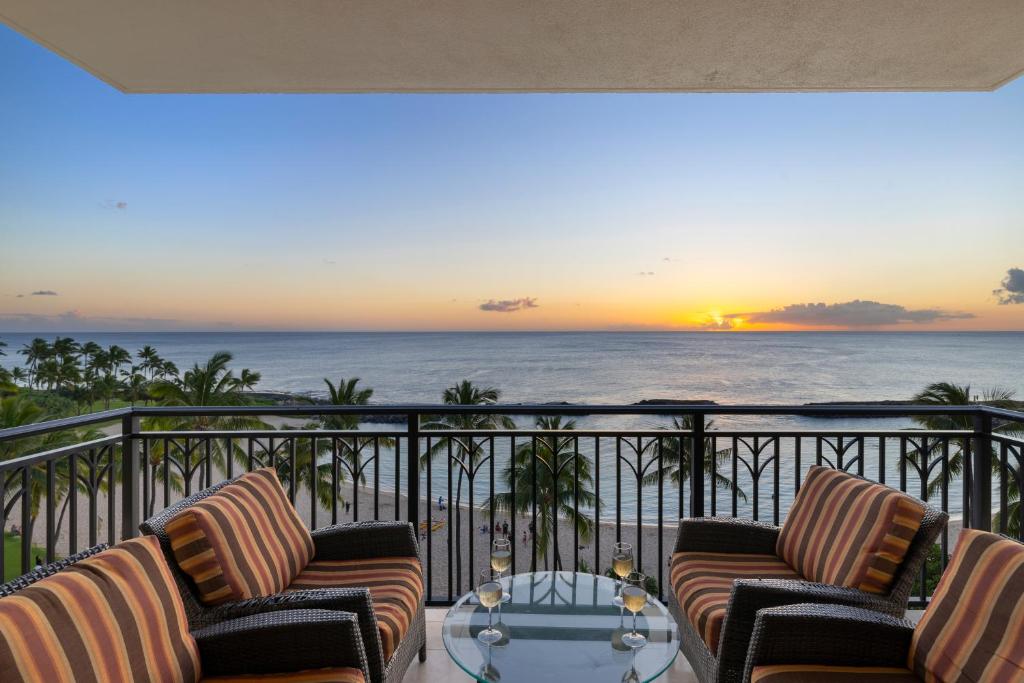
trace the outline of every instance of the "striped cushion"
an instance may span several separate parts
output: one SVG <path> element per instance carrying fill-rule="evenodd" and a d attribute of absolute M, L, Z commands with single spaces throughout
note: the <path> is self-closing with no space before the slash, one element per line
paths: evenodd
<path fill-rule="evenodd" d="M 366 683 L 361 670 L 354 668 L 324 668 L 290 673 L 285 673 L 254 675 L 224 676 L 203 678 L 203 683 L 211 682 L 226 683 Z"/>
<path fill-rule="evenodd" d="M 212 495 L 181 511 L 166 526 L 175 558 L 181 568 L 195 581 L 202 601 L 210 605 L 280 593 L 303 569 L 313 556 L 313 540 L 284 492 L 273 468 L 265 468 L 245 474 Z"/>
<path fill-rule="evenodd" d="M 1024 680 L 1024 545 L 981 531 L 963 530 L 952 558 L 935 591 L 931 602 L 914 633 L 908 664 L 921 678 L 942 683 L 975 681 L 999 683 Z"/>
<path fill-rule="evenodd" d="M 406 633 L 419 607 L 423 594 L 423 584 L 419 559 L 415 557 L 384 558 L 338 561 L 312 561 L 287 589 L 292 590 L 333 587 L 362 587 L 369 588 L 374 611 L 380 632 L 385 662 L 389 659 Z"/>
<path fill-rule="evenodd" d="M 191 683 L 199 679 L 200 669 L 197 647 L 188 630 L 184 609 L 156 537 L 146 537 L 128 541 L 75 564 L 8 597 L 0 599 L 0 682 L 122 681 Z"/>
<path fill-rule="evenodd" d="M 921 523 L 925 508 L 920 502 L 893 489 L 824 467 L 811 467 L 793 504 L 777 541 L 777 554 L 804 577 L 812 581 L 854 588 L 877 594 L 886 594 Z"/>
<path fill-rule="evenodd" d="M 918 682 L 919 680 L 910 670 L 903 668 L 879 667 L 850 667 L 811 665 L 772 665 L 754 667 L 749 683 L 855 683 L 859 681 L 867 681 L 871 683 L 905 683 Z"/>
<path fill-rule="evenodd" d="M 722 625 L 734 580 L 742 578 L 767 578 L 800 579 L 799 575 L 783 562 L 773 555 L 682 552 L 674 554 L 671 561 L 670 580 L 680 608 L 712 653 L 717 653 Z"/>

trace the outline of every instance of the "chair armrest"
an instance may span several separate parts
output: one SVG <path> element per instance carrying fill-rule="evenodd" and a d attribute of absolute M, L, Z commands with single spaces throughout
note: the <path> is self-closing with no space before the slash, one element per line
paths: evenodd
<path fill-rule="evenodd" d="M 410 523 L 397 521 L 369 521 L 334 525 L 317 529 L 311 533 L 315 547 L 314 560 L 339 560 L 362 559 L 381 557 L 418 557 L 419 548 L 415 533 Z"/>
<path fill-rule="evenodd" d="M 895 667 L 906 666 L 908 654 L 914 629 L 912 624 L 907 620 L 860 608 L 838 605 L 814 604 L 799 604 L 787 606 L 763 609 L 758 612 L 748 653 L 746 667 L 743 680 L 749 683 L 753 667 L 774 664 L 825 664 L 839 666 L 862 666 Z"/>
<path fill-rule="evenodd" d="M 330 667 L 351 667 L 361 670 L 365 678 L 369 680 L 366 660 L 355 614 L 325 610 L 291 610 L 249 616 L 223 622 L 194 632 L 204 676 L 281 673 Z"/>
<path fill-rule="evenodd" d="M 353 614 L 357 620 L 358 631 L 362 637 L 364 654 L 371 672 L 375 676 L 381 676 L 384 666 L 382 645 L 369 590 L 365 588 L 324 588 L 299 590 L 224 604 L 210 608 L 211 616 L 218 621 L 232 620 L 253 615 L 298 610 L 330 610 Z"/>
<path fill-rule="evenodd" d="M 775 554 L 776 545 L 780 529 L 770 524 L 743 519 L 710 517 L 680 519 L 674 552 L 703 552 L 722 553 Z"/>
<path fill-rule="evenodd" d="M 759 610 L 797 604 L 810 603 L 853 606 L 889 614 L 893 611 L 891 603 L 883 597 L 855 589 L 799 580 L 777 579 L 741 579 L 734 582 L 722 628 L 719 646 L 718 661 L 720 680 L 738 680 L 744 669 L 751 637 Z"/>

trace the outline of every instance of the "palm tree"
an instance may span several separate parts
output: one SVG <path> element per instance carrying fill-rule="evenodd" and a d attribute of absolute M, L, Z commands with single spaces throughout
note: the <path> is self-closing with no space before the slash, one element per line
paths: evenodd
<path fill-rule="evenodd" d="M 179 379 L 169 380 L 158 380 L 149 386 L 149 394 L 158 404 L 166 406 L 235 406 L 247 404 L 235 374 L 228 367 L 233 355 L 223 350 L 212 355 L 203 366 L 197 363 Z M 207 431 L 251 429 L 271 430 L 271 426 L 256 418 L 243 416 L 215 416 L 205 415 L 198 417 L 175 417 L 156 420 L 157 427 L 164 430 L 184 430 Z M 222 439 L 211 439 L 211 462 L 223 472 L 226 468 L 226 457 L 234 457 L 242 463 L 247 454 L 236 446 L 231 453 L 227 453 Z M 188 461 L 171 461 L 189 478 L 198 468 L 201 481 L 204 474 L 199 466 L 206 453 L 201 448 L 191 448 L 194 444 L 186 439 L 185 446 L 191 456 Z M 150 466 L 154 477 L 161 476 L 164 456 L 162 443 L 156 443 L 150 450 Z M 172 486 L 178 486 L 178 481 L 171 481 Z"/>
<path fill-rule="evenodd" d="M 26 383 L 28 378 L 27 372 L 24 368 L 19 366 L 15 366 L 11 371 L 11 377 L 13 382 L 18 383 Z"/>
<path fill-rule="evenodd" d="M 60 382 L 60 366 L 58 362 L 55 358 L 48 358 L 39 363 L 35 371 L 36 385 L 43 384 L 49 392 Z"/>
<path fill-rule="evenodd" d="M 31 386 L 36 386 L 36 379 L 35 372 L 38 364 L 49 355 L 50 350 L 49 343 L 43 338 L 37 337 L 28 344 L 25 344 L 18 352 L 20 355 L 24 355 L 29 368 L 30 377 L 29 382 Z"/>
<path fill-rule="evenodd" d="M 145 392 L 147 381 L 146 377 L 140 372 L 140 367 L 132 365 L 130 369 L 123 374 L 124 386 L 126 393 L 131 405 L 134 406 L 136 402 L 144 399 L 148 399 Z"/>
<path fill-rule="evenodd" d="M 980 402 L 972 392 L 970 385 L 958 385 L 948 382 L 937 382 L 929 385 L 913 397 L 913 403 L 942 406 L 961 406 L 981 404 L 1010 409 L 1015 407 L 1013 391 L 999 388 L 983 390 Z M 974 427 L 972 417 L 968 415 L 926 415 L 913 417 L 914 422 L 929 430 L 960 430 L 973 431 Z M 948 463 L 949 480 L 963 475 L 970 438 L 949 439 L 950 452 Z M 1019 520 L 1020 491 L 1015 478 L 1011 476 L 1007 480 L 1009 525 L 1012 533 L 1018 532 Z M 907 452 L 907 460 L 918 467 L 926 454 L 930 462 L 941 452 L 942 440 L 933 438 L 928 444 L 926 449 L 919 443 Z M 936 469 L 935 476 L 927 482 L 929 496 L 939 494 L 944 481 L 941 469 Z M 1012 423 L 996 424 L 992 431 L 1017 436 L 1022 434 Z M 993 445 L 991 460 L 993 471 L 999 477 L 1003 476 L 997 450 Z"/>
<path fill-rule="evenodd" d="M 461 438 L 438 436 L 429 450 L 421 456 L 421 468 L 429 467 L 434 459 L 451 448 L 453 457 L 462 463 L 459 469 L 454 510 L 456 520 L 455 539 L 460 538 L 461 524 L 461 505 L 462 485 L 466 467 L 473 471 L 484 453 L 484 439 L 475 440 L 471 446 L 469 441 Z M 425 423 L 421 425 L 421 430 L 480 430 L 515 429 L 515 422 L 506 416 L 473 414 L 449 414 L 441 416 L 428 417 Z M 500 397 L 500 390 L 491 387 L 480 388 L 467 379 L 444 390 L 442 398 L 444 405 L 487 405 L 496 403 Z M 457 567 L 461 567 L 462 543 L 456 542 Z"/>
<path fill-rule="evenodd" d="M 654 457 L 661 456 L 661 478 L 676 487 L 682 482 L 689 481 L 691 475 L 693 439 L 675 436 L 665 436 L 657 439 L 654 445 Z M 706 479 L 713 478 L 717 487 L 731 491 L 734 487 L 732 480 L 720 473 L 717 465 L 729 459 L 733 453 L 731 447 L 714 451 L 714 439 L 710 436 L 705 436 L 705 451 L 704 470 Z M 671 430 L 676 432 L 693 430 L 694 415 L 673 416 Z M 660 469 L 656 468 L 641 479 L 642 486 L 658 485 Z M 712 430 L 714 421 L 708 418 L 705 422 L 705 431 Z M 746 500 L 746 494 L 737 487 L 736 492 L 740 500 Z M 680 468 L 680 454 L 682 454 L 682 464 Z"/>
<path fill-rule="evenodd" d="M 554 538 L 557 518 L 566 518 L 578 530 L 580 539 L 589 543 L 595 521 L 579 513 L 575 505 L 577 495 L 581 506 L 599 508 L 600 504 L 594 491 L 590 459 L 576 450 L 577 441 L 573 436 L 553 436 L 536 438 L 536 465 L 534 466 L 534 443 L 524 443 L 517 448 L 513 460 L 501 476 L 510 490 L 494 496 L 495 508 L 513 514 L 527 514 L 537 505 L 538 525 L 535 533 L 537 546 L 544 559 L 544 570 L 548 569 L 548 548 Z M 561 416 L 547 417 L 536 417 L 535 425 L 538 429 L 556 431 L 574 430 L 576 425 L 575 420 L 569 420 L 563 424 Z M 558 570 L 562 568 L 561 554 L 555 547 L 552 554 L 553 569 Z M 533 496 L 534 469 L 536 469 L 537 497 Z M 578 488 L 574 494 L 574 482 L 578 471 Z M 513 485 L 516 493 L 514 499 L 510 491 Z M 535 564 L 530 571 L 537 571 Z"/>
<path fill-rule="evenodd" d="M 125 349 L 117 345 L 112 345 L 107 349 L 108 365 L 109 374 L 115 374 L 120 371 L 121 366 L 131 363 L 131 354 Z"/>
<path fill-rule="evenodd" d="M 148 373 L 150 379 L 153 379 L 155 371 L 159 368 L 162 361 L 155 348 L 149 345 L 146 345 L 136 353 L 141 362 L 139 367 L 143 372 Z"/>
<path fill-rule="evenodd" d="M 6 346 L 7 348 L 7 343 L 2 341 L 0 341 L 0 356 L 5 356 L 6 354 L 7 353 L 3 350 Z"/>
<path fill-rule="evenodd" d="M 253 390 L 261 379 L 261 373 L 243 367 L 237 380 L 242 390 Z"/>
<path fill-rule="evenodd" d="M 360 378 L 340 379 L 336 385 L 326 378 L 323 378 L 329 393 L 329 402 L 333 405 L 367 405 L 373 394 L 373 389 L 368 387 L 359 388 Z M 345 461 L 352 472 L 357 473 L 359 485 L 365 485 L 365 475 L 362 464 L 362 451 L 373 444 L 373 439 L 368 437 L 339 441 L 339 456 Z M 324 429 L 342 431 L 353 431 L 359 429 L 360 419 L 358 415 L 348 415 L 334 414 L 321 417 L 319 426 Z M 393 447 L 394 439 L 386 439 L 378 443 L 387 447 Z"/>

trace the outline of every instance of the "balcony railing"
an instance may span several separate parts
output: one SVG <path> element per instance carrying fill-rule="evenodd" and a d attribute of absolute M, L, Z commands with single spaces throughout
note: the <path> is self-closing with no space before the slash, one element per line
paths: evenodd
<path fill-rule="evenodd" d="M 1024 413 L 981 406 L 854 405 L 847 406 L 583 405 L 208 407 L 136 407 L 0 430 L 0 523 L 20 538 L 16 550 L 0 545 L 0 567 L 11 552 L 19 556 L 21 571 L 95 544 L 136 536 L 142 519 L 208 486 L 254 468 L 272 466 L 309 527 L 363 519 L 403 519 L 420 530 L 429 604 L 450 604 L 466 589 L 504 521 L 508 521 L 515 571 L 556 566 L 602 572 L 611 562 L 606 546 L 612 539 L 634 543 L 637 567 L 655 579 L 664 598 L 667 564 L 678 516 L 744 516 L 780 523 L 810 464 L 842 469 L 905 491 L 953 515 L 950 527 L 942 536 L 932 565 L 923 571 L 913 603 L 923 605 L 961 527 L 990 529 L 1024 536 L 1024 510 L 1017 502 L 1024 484 L 1024 441 L 1009 428 L 1024 429 Z M 574 429 L 426 429 L 440 420 L 466 415 L 523 417 L 578 417 L 592 423 L 648 420 L 654 426 Z M 275 429 L 254 419 L 299 420 L 345 415 L 357 417 L 373 429 L 335 430 L 280 424 Z M 909 417 L 944 417 L 962 430 L 915 429 Z M 852 418 L 875 418 L 871 429 L 844 428 Z M 724 429 L 705 428 L 711 417 L 731 424 Z M 510 512 L 507 501 L 517 501 L 518 513 Z"/>

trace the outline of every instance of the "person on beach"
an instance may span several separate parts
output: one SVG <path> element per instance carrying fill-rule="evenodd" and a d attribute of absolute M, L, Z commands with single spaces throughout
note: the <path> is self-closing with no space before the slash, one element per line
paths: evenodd
<path fill-rule="evenodd" d="M 527 533 L 524 529 L 522 536 L 522 543 L 525 547 L 528 543 L 528 540 Z"/>
<path fill-rule="evenodd" d="M 438 510 L 440 511 L 444 511 L 444 500 L 443 496 L 439 496 L 438 499 Z"/>
<path fill-rule="evenodd" d="M 496 534 L 500 534 L 501 532 L 501 528 L 500 523 L 496 522 L 494 528 L 494 530 Z"/>
<path fill-rule="evenodd" d="M 507 520 L 505 521 L 504 521 L 502 525 L 502 529 L 503 537 L 508 540 L 509 534 L 509 525 Z"/>

